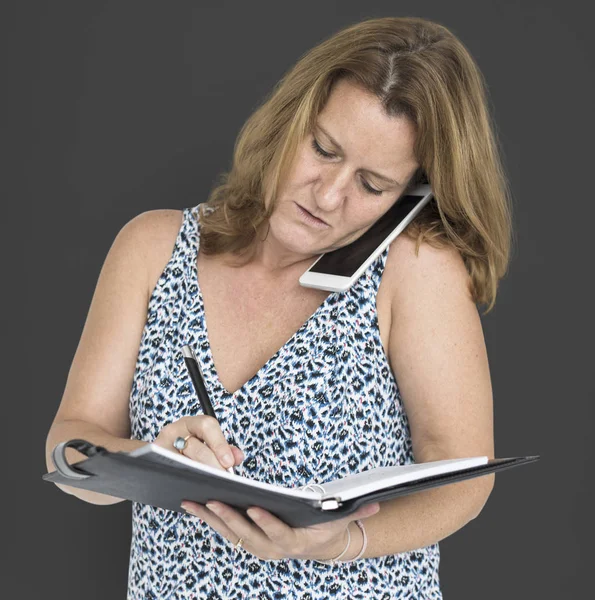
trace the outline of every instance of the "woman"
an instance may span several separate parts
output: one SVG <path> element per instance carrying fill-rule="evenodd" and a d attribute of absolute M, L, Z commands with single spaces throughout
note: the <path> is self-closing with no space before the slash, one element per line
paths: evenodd
<path fill-rule="evenodd" d="M 364 21 L 337 33 L 301 58 L 244 126 L 236 144 L 233 167 L 205 204 L 182 210 L 147 211 L 133 219 L 119 232 L 103 267 L 62 401 L 47 439 L 48 469 L 54 445 L 78 437 L 114 450 L 128 451 L 151 441 L 171 450 L 177 437 L 186 438 L 183 455 L 255 479 L 294 487 L 344 476 L 376 467 L 478 455 L 494 456 L 492 395 L 486 350 L 476 303 L 494 306 L 498 281 L 506 272 L 510 245 L 510 201 L 489 116 L 482 76 L 466 49 L 445 27 L 419 18 L 383 18 Z M 438 542 L 480 514 L 493 486 L 493 474 L 363 508 L 348 518 L 309 528 L 291 528 L 257 506 L 249 511 L 250 521 L 222 503 L 184 503 L 187 515 L 134 503 L 128 598 L 441 598 Z M 298 279 L 318 255 L 355 241 L 400 198 L 409 186 L 428 180 L 436 197 L 346 293 L 331 293 L 299 286 Z M 180 353 L 185 343 L 196 351 L 220 424 L 201 413 Z M 59 485 L 86 501 L 106 505 L 121 499 Z M 68 448 L 73 463 L 84 457 Z"/>

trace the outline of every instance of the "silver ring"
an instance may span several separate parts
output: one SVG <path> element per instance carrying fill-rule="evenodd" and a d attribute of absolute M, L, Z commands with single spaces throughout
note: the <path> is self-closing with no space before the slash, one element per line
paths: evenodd
<path fill-rule="evenodd" d="M 180 453 L 184 453 L 183 452 L 187 445 L 187 441 L 191 436 L 191 434 L 185 437 L 178 436 L 175 440 L 174 439 L 173 445 Z"/>

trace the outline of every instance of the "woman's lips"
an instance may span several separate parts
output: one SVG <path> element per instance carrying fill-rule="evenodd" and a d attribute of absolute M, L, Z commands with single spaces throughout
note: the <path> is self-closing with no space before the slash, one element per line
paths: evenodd
<path fill-rule="evenodd" d="M 330 228 L 330 225 L 324 221 L 318 218 L 313 215 L 299 204 L 295 203 L 299 214 L 302 218 L 302 220 L 311 225 L 322 229 Z"/>

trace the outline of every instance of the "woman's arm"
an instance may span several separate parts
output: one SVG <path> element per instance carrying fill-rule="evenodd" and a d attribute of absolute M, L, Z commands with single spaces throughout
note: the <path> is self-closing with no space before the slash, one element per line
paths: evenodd
<path fill-rule="evenodd" d="M 389 360 L 396 377 L 409 421 L 415 461 L 422 462 L 461 457 L 484 456 L 493 457 L 492 393 L 485 345 L 479 315 L 467 289 L 468 276 L 460 256 L 452 250 L 436 250 L 426 245 L 421 246 L 419 257 L 414 256 L 414 243 L 403 236 L 393 242 L 386 267 L 393 298 L 389 343 Z M 349 560 L 358 555 L 363 543 L 362 533 L 352 520 L 362 518 L 369 541 L 363 558 L 388 555 L 417 549 L 439 541 L 458 530 L 479 514 L 493 487 L 495 475 L 491 474 L 380 503 L 360 509 L 362 514 L 308 528 L 291 528 L 268 512 L 256 507 L 249 509 L 248 513 L 258 526 L 253 525 L 237 511 L 219 502 L 210 502 L 207 507 L 191 502 L 186 503 L 190 513 L 203 520 L 234 544 L 241 538 L 245 549 L 262 559 L 273 559 L 285 557 L 325 559 L 341 554 L 346 542 L 345 528 L 350 527 L 351 542 L 343 560 Z"/>
<path fill-rule="evenodd" d="M 460 254 L 452 249 L 435 249 L 423 243 L 416 258 L 414 241 L 403 235 L 392 243 L 385 271 L 391 282 L 392 305 L 389 344 L 389 361 L 397 381 L 410 425 L 414 457 L 417 463 L 460 457 L 485 456 L 494 458 L 493 415 L 492 389 L 486 349 L 479 314 L 468 290 L 469 278 Z M 480 513 L 493 487 L 495 475 L 491 474 L 429 490 L 382 503 L 380 511 L 364 521 L 369 540 L 365 557 L 379 556 L 417 549 L 439 541 L 455 532 Z"/>
<path fill-rule="evenodd" d="M 130 451 L 146 443 L 130 439 L 129 400 L 142 334 L 146 321 L 150 291 L 154 288 L 158 275 L 171 254 L 181 222 L 182 211 L 154 210 L 137 215 L 122 227 L 111 246 L 101 270 L 81 336 L 68 374 L 64 393 L 46 440 L 46 463 L 49 472 L 55 469 L 51 456 L 52 450 L 58 443 L 76 438 L 81 438 L 112 451 Z M 118 498 L 74 487 L 55 484 L 62 490 L 94 504 L 111 504 L 122 500 Z M 70 464 L 87 458 L 72 448 L 67 448 L 65 455 Z"/>
<path fill-rule="evenodd" d="M 60 420 L 53 423 L 46 440 L 46 463 L 48 472 L 55 471 L 55 466 L 51 457 L 53 448 L 61 442 L 73 439 L 83 439 L 95 445 L 101 446 L 112 452 L 130 452 L 148 443 L 140 440 L 116 437 L 103 429 L 95 423 L 78 420 Z M 92 504 L 103 505 L 113 504 L 124 501 L 124 499 L 93 491 L 57 483 L 57 487 L 66 493 Z M 73 448 L 69 447 L 65 449 L 65 460 L 71 465 L 86 459 L 87 457 Z"/>

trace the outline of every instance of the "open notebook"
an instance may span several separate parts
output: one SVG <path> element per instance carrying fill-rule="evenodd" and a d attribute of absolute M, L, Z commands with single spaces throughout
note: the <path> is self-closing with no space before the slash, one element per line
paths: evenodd
<path fill-rule="evenodd" d="M 244 511 L 251 506 L 259 506 L 271 512 L 291 526 L 305 526 L 340 518 L 354 512 L 363 504 L 385 500 L 446 484 L 483 475 L 538 460 L 538 456 L 491 459 L 484 457 L 460 458 L 397 466 L 380 467 L 342 478 L 324 482 L 311 482 L 304 487 L 292 488 L 260 482 L 196 462 L 175 451 L 171 451 L 154 444 L 148 444 L 130 452 L 112 452 L 82 440 L 71 440 L 56 446 L 52 454 L 57 471 L 43 475 L 44 480 L 87 489 L 146 504 L 181 512 L 181 502 L 185 499 L 205 504 L 208 500 L 218 500 Z M 70 446 L 90 457 L 72 467 L 65 461 L 64 450 Z"/>

